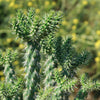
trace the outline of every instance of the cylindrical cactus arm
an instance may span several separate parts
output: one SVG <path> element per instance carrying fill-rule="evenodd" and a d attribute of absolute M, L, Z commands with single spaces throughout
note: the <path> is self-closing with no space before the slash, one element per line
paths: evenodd
<path fill-rule="evenodd" d="M 39 75 L 40 69 L 40 53 L 39 55 L 40 50 L 40 46 L 36 43 L 33 44 L 35 45 L 30 45 L 29 43 L 26 49 L 25 60 L 25 65 L 26 69 L 25 67 L 26 77 L 25 75 L 26 83 L 26 89 L 24 93 L 24 100 L 35 100 L 36 94 L 36 93 L 38 90 L 39 83 L 40 79 Z"/>
<path fill-rule="evenodd" d="M 6 55 L 2 58 L 4 58 L 4 64 L 3 62 L 4 68 L 5 81 L 9 83 L 13 83 L 16 78 L 15 75 L 14 67 L 13 67 L 12 63 L 15 59 L 17 54 L 18 53 L 8 49 L 6 52 Z"/>
<path fill-rule="evenodd" d="M 16 78 L 15 76 L 15 72 L 14 72 L 12 64 L 11 64 L 8 62 L 6 62 L 4 70 L 5 80 L 7 82 L 13 83 Z"/>
<path fill-rule="evenodd" d="M 52 56 L 48 56 L 48 58 L 45 64 L 45 68 L 44 73 L 45 77 L 44 81 L 45 89 L 49 88 L 47 87 L 53 86 L 54 82 L 53 77 L 54 63 L 54 59 L 53 61 Z"/>
<path fill-rule="evenodd" d="M 14 83 L 16 79 L 16 76 L 15 76 L 15 71 L 14 71 L 14 68 L 13 66 L 12 63 L 15 60 L 17 52 L 15 52 L 9 49 L 7 50 L 5 55 L 2 55 L 2 59 L 1 60 L 2 60 L 2 63 L 4 67 L 5 82 L 6 82 L 6 84 L 11 84 L 14 85 Z M 3 97 L 3 100 L 12 100 L 12 99 L 15 100 L 15 99 L 13 99 L 14 98 L 6 95 Z M 11 88 L 12 89 L 12 88 Z M 6 91 L 6 90 L 5 91 Z M 6 92 L 5 92 L 6 93 Z M 17 100 L 18 100 L 18 99 Z"/>

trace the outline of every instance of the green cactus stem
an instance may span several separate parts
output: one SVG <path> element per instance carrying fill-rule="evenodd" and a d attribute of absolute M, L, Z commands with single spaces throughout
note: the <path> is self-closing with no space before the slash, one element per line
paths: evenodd
<path fill-rule="evenodd" d="M 41 68 L 39 63 L 40 61 L 40 53 L 39 55 L 40 50 L 40 46 L 36 43 L 35 42 L 33 46 L 33 43 L 31 46 L 29 43 L 26 49 L 25 60 L 24 64 L 25 62 L 25 68 L 26 66 L 25 70 L 26 74 L 25 78 L 26 80 L 26 89 L 24 93 L 24 100 L 34 100 L 36 95 L 37 90 L 38 91 L 40 79 L 39 73 L 40 69 Z"/>

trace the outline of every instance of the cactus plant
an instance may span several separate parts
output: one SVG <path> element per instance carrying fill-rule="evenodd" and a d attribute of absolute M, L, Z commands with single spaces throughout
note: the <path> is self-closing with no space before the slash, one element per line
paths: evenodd
<path fill-rule="evenodd" d="M 76 76 L 77 74 L 77 69 L 81 67 L 80 66 L 86 65 L 90 59 L 91 57 L 91 55 L 87 52 L 85 51 L 81 53 L 76 52 L 74 47 L 72 47 L 72 43 L 71 38 L 69 38 L 64 41 L 62 38 L 63 37 L 58 37 L 57 39 L 53 37 L 53 39 L 56 39 L 53 44 L 55 44 L 56 45 L 52 47 L 54 49 L 51 49 L 50 47 L 46 48 L 47 47 L 43 45 L 43 48 L 46 49 L 50 48 L 49 51 L 49 53 L 47 52 L 45 53 L 49 54 L 51 53 L 51 55 L 53 59 L 49 59 L 50 55 L 48 57 L 47 55 L 48 59 L 46 63 L 46 65 L 47 65 L 44 72 L 45 72 L 45 80 L 44 89 L 41 89 L 40 94 L 37 96 L 37 100 L 39 100 L 41 98 L 43 100 L 47 99 L 54 100 L 68 100 L 69 98 L 70 93 L 76 86 L 78 80 Z M 88 84 L 91 88 L 88 88 L 84 93 L 81 89 L 78 93 L 80 93 L 80 97 L 81 96 L 83 97 L 80 99 L 81 98 L 77 96 L 77 99 L 81 100 L 82 100 L 86 97 L 88 93 L 87 91 L 91 91 L 93 89 L 99 89 L 100 87 L 100 85 L 98 81 L 96 84 L 91 82 L 91 84 Z M 46 40 L 45 44 L 46 46 L 46 42 L 48 46 L 48 42 Z M 87 88 L 81 84 L 84 89 Z M 48 85 L 48 83 L 52 83 L 52 85 Z M 50 37 L 48 41 L 50 41 L 51 38 Z M 94 85 L 92 88 L 91 85 L 92 84 Z M 96 87 L 98 88 L 93 88 L 93 87 L 97 86 Z M 55 64 L 55 60 L 56 62 L 56 67 Z M 48 88 L 45 89 L 45 87 L 46 87 Z M 81 94 L 82 92 L 84 94 Z M 83 80 L 85 80 L 84 78 Z M 42 90 L 42 94 L 41 92 Z M 76 100 L 76 98 L 74 99 Z M 45 50 L 46 51 L 48 50 Z"/>
<path fill-rule="evenodd" d="M 13 63 L 16 58 L 17 54 L 16 50 L 14 53 L 12 50 L 9 49 L 7 50 L 5 55 L 2 55 L 2 52 L 0 52 L 0 64 L 3 64 L 4 68 L 5 82 L 4 83 L 0 83 L 1 85 L 0 89 L 1 95 L 3 100 L 18 100 L 19 96 L 22 91 L 23 87 L 23 83 L 22 79 L 16 77 L 14 68 L 12 63 Z"/>
<path fill-rule="evenodd" d="M 21 92 L 19 91 L 23 91 L 23 99 L 21 100 L 68 100 L 69 98 L 70 93 L 76 88 L 76 84 L 80 84 L 82 86 L 81 87 L 75 98 L 75 100 L 84 100 L 86 96 L 87 96 L 89 91 L 100 89 L 100 82 L 98 81 L 93 81 L 89 79 L 88 80 L 84 73 L 80 79 L 77 78 L 77 69 L 81 68 L 83 65 L 87 64 L 91 57 L 89 53 L 85 51 L 81 53 L 77 52 L 75 48 L 72 46 L 72 42 L 70 38 L 64 40 L 61 36 L 57 37 L 56 36 L 55 32 L 59 26 L 61 21 L 62 14 L 59 12 L 52 11 L 48 14 L 47 14 L 42 18 L 41 18 L 36 14 L 34 9 L 31 8 L 26 15 L 22 10 L 19 10 L 16 17 L 13 21 L 13 28 L 18 37 L 20 37 L 26 44 L 24 60 L 24 65 L 26 74 L 25 77 L 25 86 L 24 91 L 22 88 L 22 83 L 20 86 L 19 83 L 22 82 L 23 84 L 22 80 L 19 82 L 17 82 L 18 84 L 14 81 L 13 73 L 9 70 L 5 70 L 5 74 L 7 75 L 8 71 L 11 75 L 11 77 L 6 76 L 6 80 L 9 81 L 10 78 L 12 82 L 7 86 L 3 85 L 3 89 L 2 86 L 0 91 L 1 91 L 3 95 L 5 95 L 3 91 L 6 87 L 7 88 L 6 92 L 8 97 L 7 100 L 11 100 L 15 99 L 18 100 L 18 98 L 16 98 L 15 90 L 17 90 L 19 94 Z M 44 67 L 41 63 L 41 55 L 45 56 L 45 58 L 42 58 L 45 62 Z M 15 93 L 9 92 L 9 87 L 12 87 L 11 91 Z M 3 60 L 2 56 L 0 55 L 1 57 L 0 62 L 4 61 Z M 11 59 L 6 59 L 7 64 Z M 8 67 L 9 67 L 6 63 L 2 63 Z M 8 58 L 10 58 L 13 56 L 8 56 Z M 41 74 L 41 73 L 42 70 L 43 78 Z M 18 94 L 17 94 L 18 97 L 20 95 Z M 43 79 L 42 81 L 41 78 Z"/>
<path fill-rule="evenodd" d="M 26 75 L 25 80 L 26 78 L 26 89 L 24 95 L 25 100 L 34 100 L 36 98 L 36 94 L 39 88 L 39 82 L 40 78 L 39 74 L 40 70 L 40 41 L 51 33 L 55 31 L 58 26 L 56 25 L 58 25 L 61 18 L 61 15 L 58 13 L 56 13 L 53 11 L 43 17 L 43 19 L 39 19 L 37 15 L 35 13 L 34 9 L 30 9 L 28 14 L 25 16 L 23 12 L 18 12 L 17 17 L 14 21 L 14 24 L 13 25 L 16 32 L 19 37 L 23 38 L 23 40 L 27 42 L 26 54 L 25 55 L 25 60 L 24 64 L 26 68 L 25 69 Z"/>
<path fill-rule="evenodd" d="M 13 83 L 16 78 L 15 75 L 14 67 L 13 67 L 12 63 L 15 59 L 16 53 L 11 51 L 12 50 L 7 50 L 7 53 L 4 59 L 5 60 L 4 63 L 5 66 L 4 71 L 5 78 L 6 82 L 10 82 Z"/>

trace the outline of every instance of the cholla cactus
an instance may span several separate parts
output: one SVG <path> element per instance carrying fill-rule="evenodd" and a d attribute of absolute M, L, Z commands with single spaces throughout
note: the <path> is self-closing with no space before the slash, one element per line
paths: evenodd
<path fill-rule="evenodd" d="M 83 74 L 80 79 L 81 87 L 77 94 L 75 99 L 73 100 L 83 100 L 87 97 L 88 93 L 89 92 L 93 90 L 97 90 L 100 89 L 100 82 L 98 81 L 93 81 L 87 78 L 86 74 Z"/>
<path fill-rule="evenodd" d="M 15 59 L 16 59 L 17 52 L 13 52 L 12 50 L 9 49 L 6 51 L 6 54 L 4 56 L 1 54 L 1 58 L 0 58 L 4 67 L 4 75 L 5 75 L 5 80 L 6 82 L 13 83 L 16 78 L 15 75 L 14 67 L 13 67 L 12 62 L 14 62 Z M 1 52 L 2 53 L 2 52 Z"/>
<path fill-rule="evenodd" d="M 39 50 L 40 52 L 40 47 L 37 46 L 39 45 L 34 45 L 35 48 L 34 48 L 30 46 L 30 48 L 27 48 L 28 52 L 27 51 L 25 57 L 26 61 L 25 59 L 26 62 L 25 63 L 26 69 L 25 67 L 26 77 L 25 75 L 26 81 L 26 89 L 24 95 L 25 96 L 24 99 L 27 100 L 31 100 L 32 99 L 33 100 L 35 97 L 35 93 L 37 92 L 39 85 L 40 75 L 39 77 L 40 66 L 39 61 L 40 63 L 40 57 Z"/>
<path fill-rule="evenodd" d="M 28 14 L 26 15 L 21 11 L 17 13 L 17 17 L 14 21 L 14 24 L 13 25 L 17 35 L 22 38 L 23 38 L 23 40 L 27 42 L 26 54 L 25 55 L 25 60 L 24 64 L 26 68 L 25 69 L 26 75 L 25 80 L 26 78 L 26 89 L 24 93 L 24 100 L 34 100 L 36 95 L 36 93 L 38 90 L 39 82 L 40 78 L 39 74 L 40 70 L 40 41 L 50 34 L 50 33 L 54 33 L 58 27 L 59 23 L 61 19 L 61 14 L 60 12 L 56 13 L 57 12 L 52 11 L 48 14 L 47 14 L 42 18 L 44 19 L 40 19 L 35 13 L 34 9 L 30 9 Z"/>
<path fill-rule="evenodd" d="M 20 96 L 22 93 L 24 87 L 24 83 L 22 79 L 18 78 L 20 79 L 18 79 L 15 81 L 13 82 L 15 83 L 10 83 L 4 82 L 6 83 L 0 83 L 0 92 L 1 100 L 20 100 Z"/>
<path fill-rule="evenodd" d="M 1 85 L 0 90 L 2 98 L 2 100 L 17 100 L 21 97 L 19 97 L 20 93 L 22 93 L 23 88 L 24 84 L 23 86 L 23 80 L 19 78 L 18 80 L 15 75 L 15 71 L 12 63 L 13 63 L 16 58 L 17 54 L 16 50 L 15 52 L 9 49 L 8 49 L 5 54 L 6 55 L 2 55 L 2 52 L 0 52 L 0 64 L 3 64 L 4 68 L 5 82 L 4 83 L 0 83 Z"/>
<path fill-rule="evenodd" d="M 41 19 L 35 14 L 35 10 L 34 9 L 30 9 L 28 13 L 26 14 L 21 10 L 17 13 L 17 17 L 14 20 L 13 27 L 18 37 L 22 38 L 24 42 L 26 42 L 25 56 L 24 57 L 25 62 L 24 63 L 26 75 L 25 78 L 25 89 L 23 92 L 23 100 L 68 100 L 69 98 L 70 93 L 73 91 L 76 86 L 78 82 L 78 80 L 76 76 L 77 72 L 77 69 L 81 66 L 88 63 L 90 56 L 88 52 L 78 53 L 72 46 L 71 38 L 66 39 L 65 41 L 60 37 L 56 37 L 54 33 L 60 24 L 61 18 L 61 13 L 52 11 L 48 14 L 47 14 L 42 18 Z M 18 80 L 16 83 L 16 78 L 14 75 L 14 70 L 12 71 L 13 68 L 11 63 L 12 63 L 14 56 L 11 56 L 15 54 L 8 52 L 6 57 L 3 58 L 1 54 L 0 56 L 1 56 L 0 62 L 5 61 L 2 63 L 6 66 L 4 72 L 6 76 L 6 83 L 7 81 L 9 85 L 3 84 L 0 90 L 1 93 L 6 100 L 18 100 L 19 93 L 22 93 L 23 87 L 22 89 L 22 85 L 23 81 L 18 82 Z M 87 80 L 85 75 L 83 75 L 79 81 L 80 81 L 81 86 L 82 86 L 74 100 L 84 100 L 84 99 L 87 95 L 88 91 L 100 88 L 100 84 L 98 81 L 94 82 L 90 81 L 92 80 Z M 41 69 L 40 64 L 41 56 L 40 58 L 41 52 L 40 53 L 41 47 L 42 47 L 44 51 L 46 51 L 45 55 L 46 55 L 47 60 L 45 64 L 43 77 L 43 86 L 39 86 L 41 85 L 40 80 L 41 76 L 40 69 Z"/>
<path fill-rule="evenodd" d="M 88 61 L 90 61 L 91 55 L 86 51 L 81 52 L 83 53 L 79 53 L 75 50 L 76 49 L 72 47 L 72 43 L 71 38 L 66 39 L 65 41 L 61 39 L 63 38 L 59 37 L 58 37 L 56 42 L 55 45 L 55 57 L 57 60 L 59 65 L 62 66 L 63 74 L 64 75 L 65 75 L 69 78 L 73 78 L 75 76 L 77 68 L 80 66 L 85 65 L 83 64 L 88 64 Z"/>
<path fill-rule="evenodd" d="M 43 90 L 42 88 L 42 94 L 40 90 L 40 92 L 38 96 L 37 95 L 37 100 L 39 100 L 41 97 L 41 100 L 49 99 L 52 100 L 59 100 L 64 99 L 62 100 L 67 100 L 69 99 L 69 95 L 71 91 L 73 91 L 76 86 L 78 79 L 75 77 L 77 73 L 77 69 L 79 69 L 81 65 L 82 66 L 87 64 L 91 57 L 91 55 L 87 52 L 85 51 L 81 53 L 79 53 L 72 47 L 72 43 L 71 38 L 69 38 L 64 41 L 62 38 L 63 37 L 58 37 L 57 39 L 53 41 L 55 45 L 54 47 L 50 46 L 50 47 L 46 48 L 46 43 L 49 46 L 48 44 L 49 41 L 51 41 L 51 38 L 50 38 L 46 41 L 44 41 L 45 47 L 43 44 L 43 49 L 47 49 L 48 50 L 44 50 L 46 51 L 50 51 L 45 53 L 50 54 L 47 56 L 48 58 L 47 62 L 46 60 L 46 65 L 44 73 L 45 73 L 45 77 L 44 82 L 45 80 L 44 88 Z M 80 96 L 79 94 L 75 99 L 75 100 L 80 99 L 78 100 L 83 100 L 87 95 L 89 90 L 90 91 L 92 89 L 99 89 L 100 87 L 100 86 L 99 82 L 95 83 L 90 82 L 92 83 L 87 85 L 90 85 L 88 86 L 87 86 L 88 89 L 86 89 L 84 93 L 82 89 L 79 92 Z M 82 83 L 82 87 L 85 89 L 86 88 Z M 56 62 L 56 67 L 55 64 L 55 60 Z M 86 76 L 85 78 L 82 80 L 85 80 Z M 49 50 L 48 49 L 48 48 L 51 48 Z M 85 84 L 84 81 L 82 82 Z M 94 85 L 91 86 L 91 84 L 92 84 Z M 48 88 L 45 89 L 45 87 L 46 87 Z M 54 36 L 53 39 L 55 39 Z M 89 87 L 91 87 L 92 88 L 88 88 Z M 97 87 L 95 88 L 93 88 L 93 87 Z M 52 50 L 51 47 L 53 48 Z"/>

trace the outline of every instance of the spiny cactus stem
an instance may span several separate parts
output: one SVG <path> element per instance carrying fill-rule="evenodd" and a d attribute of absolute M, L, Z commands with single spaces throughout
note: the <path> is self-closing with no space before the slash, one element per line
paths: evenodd
<path fill-rule="evenodd" d="M 26 63 L 25 67 L 26 66 L 25 70 L 26 74 L 25 78 L 26 80 L 26 88 L 24 96 L 25 94 L 24 99 L 25 100 L 34 100 L 35 98 L 36 93 L 37 91 L 40 78 L 39 76 L 40 68 L 40 63 L 39 65 L 40 61 L 40 53 L 39 55 L 40 50 L 40 46 L 38 45 L 36 44 L 38 43 L 30 44 L 30 41 L 27 45 L 26 53 L 25 58 L 25 65 Z M 27 52 L 28 50 L 28 54 Z"/>

